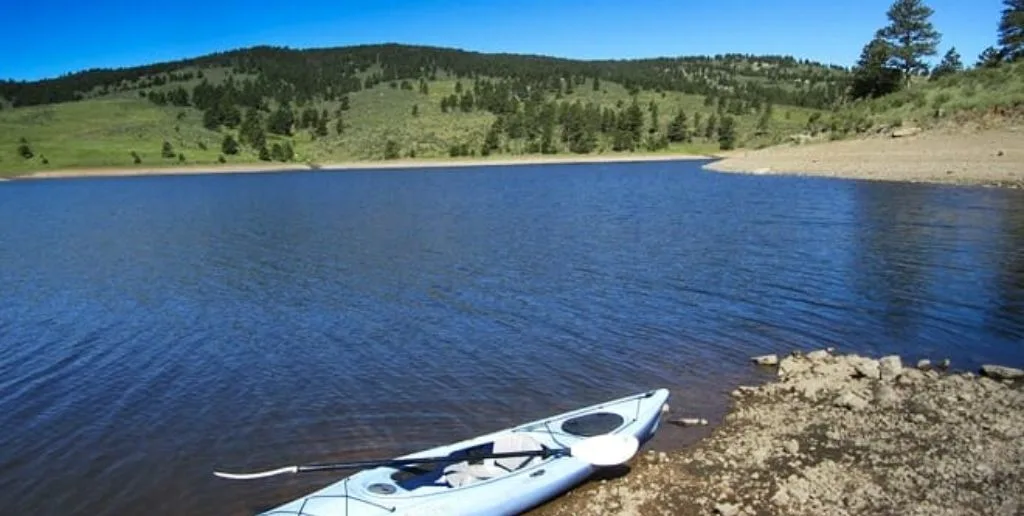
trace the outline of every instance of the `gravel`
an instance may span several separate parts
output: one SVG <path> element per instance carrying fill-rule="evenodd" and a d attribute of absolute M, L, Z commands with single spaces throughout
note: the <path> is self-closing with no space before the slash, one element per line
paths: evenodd
<path fill-rule="evenodd" d="M 540 515 L 615 515 L 638 516 L 696 514 L 766 515 L 875 514 L 926 515 L 1012 515 L 1024 512 L 1024 379 L 1014 369 L 986 366 L 982 374 L 903 368 L 900 357 L 873 358 L 825 353 L 786 356 L 778 362 L 779 378 L 767 384 L 743 390 L 723 423 L 707 438 L 688 449 L 667 453 L 641 452 L 626 471 L 602 481 L 590 482 L 530 513 Z"/>

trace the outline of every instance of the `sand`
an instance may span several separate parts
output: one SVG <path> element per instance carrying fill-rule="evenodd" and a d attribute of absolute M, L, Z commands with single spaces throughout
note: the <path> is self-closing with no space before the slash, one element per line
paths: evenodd
<path fill-rule="evenodd" d="M 687 449 L 670 453 L 645 451 L 615 478 L 593 481 L 532 512 L 538 516 L 571 516 L 608 515 L 637 516 L 706 514 L 745 515 L 1016 515 L 1024 512 L 1024 370 L 985 366 L 982 371 L 957 371 L 922 363 L 906 364 L 898 355 L 878 358 L 835 354 L 821 350 L 782 358 L 776 366 L 758 366 L 777 370 L 777 379 L 762 386 L 737 388 L 733 410 L 710 437 Z"/>
<path fill-rule="evenodd" d="M 1024 186 L 1024 128 L 1018 127 L 970 131 L 961 129 L 929 131 L 910 136 L 896 138 L 889 132 L 869 138 L 773 147 L 757 150 L 741 150 L 722 154 L 724 159 L 706 165 L 704 169 L 722 172 L 736 172 L 757 174 L 806 175 L 859 179 L 1019 187 Z"/>
<path fill-rule="evenodd" d="M 150 168 L 76 168 L 35 172 L 10 179 L 46 179 L 82 177 L 145 176 L 226 173 L 244 173 L 277 172 L 299 170 L 377 170 L 390 169 L 520 165 L 646 162 L 690 160 L 708 160 L 709 156 L 681 154 L 618 154 L 612 155 L 560 156 L 545 157 L 531 156 L 489 159 L 439 159 L 337 162 L 313 165 L 296 163 L 259 163 L 236 165 L 197 165 Z"/>

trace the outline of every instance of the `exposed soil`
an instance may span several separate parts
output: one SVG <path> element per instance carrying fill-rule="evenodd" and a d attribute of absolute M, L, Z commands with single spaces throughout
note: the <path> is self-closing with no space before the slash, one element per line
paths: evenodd
<path fill-rule="evenodd" d="M 734 393 L 735 407 L 711 436 L 681 452 L 647 452 L 632 461 L 628 473 L 610 472 L 611 479 L 594 481 L 532 512 L 537 515 L 678 515 L 695 514 L 820 515 L 825 514 L 1024 515 L 1024 370 L 990 367 L 982 373 L 945 371 L 925 364 L 907 368 L 896 355 L 878 360 L 854 355 L 835 356 L 824 350 L 782 358 L 777 365 L 751 366 L 778 368 L 778 379 L 760 387 L 741 387 Z"/>

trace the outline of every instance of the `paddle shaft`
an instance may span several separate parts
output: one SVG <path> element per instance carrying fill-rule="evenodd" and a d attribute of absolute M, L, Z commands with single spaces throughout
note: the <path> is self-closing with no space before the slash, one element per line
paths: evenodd
<path fill-rule="evenodd" d="M 536 451 L 509 452 L 485 454 L 481 455 L 434 457 L 382 460 L 370 460 L 335 463 L 300 465 L 296 467 L 296 472 L 309 472 L 376 467 L 392 467 L 399 468 L 407 465 L 420 464 L 454 463 L 466 460 L 494 459 L 533 456 L 548 457 L 567 452 L 567 450 L 547 449 Z"/>

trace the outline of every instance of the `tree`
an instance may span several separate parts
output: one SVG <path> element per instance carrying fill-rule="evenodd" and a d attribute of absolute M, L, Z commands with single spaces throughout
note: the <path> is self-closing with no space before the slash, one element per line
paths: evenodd
<path fill-rule="evenodd" d="M 902 71 L 904 80 L 909 82 L 912 75 L 927 71 L 927 65 L 923 62 L 923 58 L 935 55 L 942 36 L 935 29 L 929 19 L 934 14 L 934 10 L 924 4 L 922 0 L 895 0 L 886 14 L 891 24 L 880 30 L 877 35 L 886 41 L 891 46 L 890 63 Z"/>
<path fill-rule="evenodd" d="M 947 51 L 939 65 L 934 68 L 930 77 L 933 79 L 952 74 L 957 73 L 963 70 L 963 65 L 961 61 L 961 57 L 954 46 Z"/>
<path fill-rule="evenodd" d="M 256 109 L 250 108 L 246 114 L 239 131 L 239 135 L 241 142 L 254 148 L 260 148 L 259 139 L 263 132 L 259 115 Z"/>
<path fill-rule="evenodd" d="M 491 152 L 497 150 L 500 145 L 500 135 L 502 131 L 502 120 L 499 116 L 491 126 L 487 133 L 480 153 L 485 156 L 490 155 Z"/>
<path fill-rule="evenodd" d="M 388 160 L 400 158 L 400 151 L 399 144 L 395 140 L 389 139 L 385 142 L 384 153 L 384 159 Z"/>
<path fill-rule="evenodd" d="M 23 159 L 31 159 L 34 155 L 34 154 L 26 139 L 27 138 L 22 137 L 19 142 L 18 153 Z"/>
<path fill-rule="evenodd" d="M 337 135 L 342 135 L 344 131 L 344 123 L 343 119 L 339 117 L 336 122 L 335 126 L 335 130 Z"/>
<path fill-rule="evenodd" d="M 689 139 L 689 135 L 687 127 L 687 118 L 685 113 L 680 109 L 669 124 L 667 130 L 667 137 L 670 142 L 683 142 Z"/>
<path fill-rule="evenodd" d="M 350 103 L 349 96 L 345 95 L 341 97 L 340 101 L 340 105 L 339 109 L 343 111 L 346 111 L 350 109 Z"/>
<path fill-rule="evenodd" d="M 261 161 L 271 161 L 271 155 L 264 142 L 264 144 L 260 148 L 259 146 L 258 156 Z"/>
<path fill-rule="evenodd" d="M 238 143 L 235 139 L 231 134 L 227 134 L 223 139 L 221 149 L 223 154 L 230 155 L 234 155 L 238 153 Z"/>
<path fill-rule="evenodd" d="M 855 99 L 879 97 L 897 91 L 901 85 L 900 76 L 900 71 L 889 66 L 891 55 L 891 47 L 884 39 L 877 37 L 864 47 L 858 62 L 853 71 L 853 77 L 850 88 L 850 96 Z"/>
<path fill-rule="evenodd" d="M 993 46 L 987 47 L 979 56 L 975 67 L 982 68 L 992 68 L 997 67 L 1003 62 L 1003 54 Z"/>
<path fill-rule="evenodd" d="M 294 150 L 290 142 L 285 142 L 282 147 L 283 149 L 283 155 L 284 161 L 292 161 L 295 155 Z"/>
<path fill-rule="evenodd" d="M 278 143 L 274 143 L 270 151 L 270 156 L 272 160 L 277 161 L 285 161 L 285 157 L 284 150 L 282 145 Z"/>
<path fill-rule="evenodd" d="M 130 154 L 132 156 L 134 165 L 135 164 L 141 164 L 142 161 L 140 156 L 137 152 L 133 150 Z"/>
<path fill-rule="evenodd" d="M 412 107 L 411 113 L 413 117 L 417 117 L 419 113 L 418 104 L 414 104 L 413 109 Z"/>
<path fill-rule="evenodd" d="M 169 141 L 164 141 L 162 145 L 161 154 L 162 158 L 175 158 L 175 153 L 172 145 Z"/>
<path fill-rule="evenodd" d="M 735 132 L 735 119 L 731 116 L 726 116 L 722 118 L 721 123 L 718 129 L 718 139 L 721 150 L 730 150 L 735 148 L 736 135 Z"/>
<path fill-rule="evenodd" d="M 1024 57 L 1024 0 L 1004 0 L 1005 9 L 1003 10 L 999 26 L 999 43 L 1002 56 L 1008 61 L 1013 61 Z"/>
<path fill-rule="evenodd" d="M 291 135 L 291 130 L 294 123 L 294 116 L 290 108 L 286 105 L 282 105 L 271 115 L 268 121 L 268 131 L 275 134 L 289 136 Z"/>
<path fill-rule="evenodd" d="M 327 118 L 320 117 L 317 121 L 314 133 L 316 137 L 324 137 L 328 136 L 329 132 L 328 133 Z"/>
<path fill-rule="evenodd" d="M 657 132 L 660 126 L 659 113 L 658 105 L 652 100 L 649 104 L 648 108 L 650 113 L 652 124 L 648 131 L 648 132 L 652 134 Z"/>

